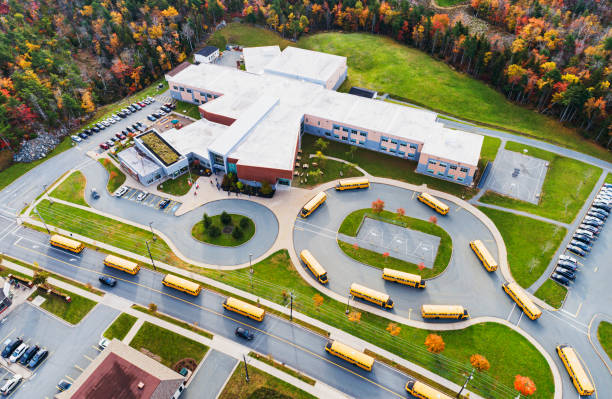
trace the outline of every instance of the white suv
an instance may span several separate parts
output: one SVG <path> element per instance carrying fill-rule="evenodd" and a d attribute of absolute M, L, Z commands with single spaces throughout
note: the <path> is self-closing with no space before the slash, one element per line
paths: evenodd
<path fill-rule="evenodd" d="M 22 375 L 16 374 L 13 377 L 6 381 L 6 383 L 0 388 L 0 392 L 3 396 L 7 396 L 13 392 L 21 382 L 23 379 Z"/>

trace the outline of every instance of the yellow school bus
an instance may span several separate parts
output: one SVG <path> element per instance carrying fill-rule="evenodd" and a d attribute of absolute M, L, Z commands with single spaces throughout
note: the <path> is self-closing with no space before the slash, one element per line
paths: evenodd
<path fill-rule="evenodd" d="M 410 286 L 417 288 L 425 288 L 426 284 L 424 280 L 418 275 L 413 274 L 392 269 L 384 268 L 382 278 L 388 281 L 391 281 Z"/>
<path fill-rule="evenodd" d="M 368 301 L 376 304 L 382 307 L 391 309 L 394 305 L 393 300 L 390 299 L 389 295 L 369 288 L 356 283 L 353 283 L 350 288 L 350 294 L 356 297 L 361 298 Z"/>
<path fill-rule="evenodd" d="M 429 206 L 440 214 L 445 215 L 449 212 L 449 206 L 445 204 L 436 198 L 431 195 L 427 193 L 422 193 L 417 196 L 418 200 Z"/>
<path fill-rule="evenodd" d="M 303 250 L 300 254 L 300 258 L 306 265 L 317 279 L 322 283 L 325 284 L 328 282 L 327 273 L 326 271 L 319 263 L 310 252 L 309 250 Z"/>
<path fill-rule="evenodd" d="M 345 344 L 341 343 L 337 341 L 331 341 L 326 344 L 325 350 L 331 354 L 335 356 L 339 357 L 359 367 L 370 372 L 374 363 L 374 358 L 363 353 Z"/>
<path fill-rule="evenodd" d="M 579 359 L 577 354 L 573 348 L 566 345 L 561 345 L 556 347 L 557 352 L 565 366 L 574 385 L 580 395 L 590 395 L 594 393 L 594 387 L 591 380 L 585 371 Z"/>
<path fill-rule="evenodd" d="M 433 388 L 418 381 L 414 380 L 409 380 L 406 384 L 405 389 L 412 395 L 417 398 L 424 399 L 453 399 L 453 398 Z"/>
<path fill-rule="evenodd" d="M 494 271 L 498 268 L 498 264 L 488 250 L 484 245 L 482 241 L 478 240 L 470 241 L 470 246 L 482 263 L 486 270 L 490 272 Z"/>
<path fill-rule="evenodd" d="M 235 312 L 252 319 L 260 322 L 263 321 L 265 314 L 265 310 L 256 306 L 232 297 L 228 297 L 223 303 L 223 307 L 228 310 Z"/>
<path fill-rule="evenodd" d="M 201 292 L 201 286 L 198 284 L 171 274 L 167 274 L 162 281 L 164 285 L 187 293 L 196 296 Z"/>
<path fill-rule="evenodd" d="M 52 246 L 68 250 L 75 253 L 80 253 L 84 249 L 84 245 L 80 242 L 60 235 L 55 234 L 50 237 L 50 243 Z"/>
<path fill-rule="evenodd" d="M 368 188 L 370 184 L 368 178 L 352 178 L 350 179 L 345 179 L 339 180 L 338 184 L 335 187 L 335 189 L 340 191 L 345 190 L 357 189 L 364 188 Z"/>
<path fill-rule="evenodd" d="M 469 314 L 467 310 L 463 306 L 457 305 L 437 305 L 425 304 L 421 306 L 421 312 L 423 318 L 441 318 L 464 319 L 469 318 Z"/>
<path fill-rule="evenodd" d="M 104 265 L 120 270 L 133 275 L 137 274 L 140 269 L 140 267 L 137 263 L 126 260 L 113 255 L 108 255 L 104 261 Z"/>
<path fill-rule="evenodd" d="M 307 217 L 323 203 L 324 203 L 327 197 L 325 193 L 326 192 L 320 192 L 316 195 L 309 201 L 306 204 L 302 209 L 300 213 L 300 214 L 302 218 L 306 218 Z"/>
<path fill-rule="evenodd" d="M 511 297 L 530 319 L 534 320 L 538 318 L 542 315 L 542 312 L 533 302 L 527 295 L 523 289 L 516 283 L 504 283 L 503 286 L 504 291 Z"/>

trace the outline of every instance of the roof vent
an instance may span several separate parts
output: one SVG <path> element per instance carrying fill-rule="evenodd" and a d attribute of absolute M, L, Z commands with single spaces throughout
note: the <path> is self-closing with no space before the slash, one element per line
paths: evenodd
<path fill-rule="evenodd" d="M 142 382 L 139 382 L 137 386 L 138 388 L 138 389 L 142 390 L 143 389 L 145 385 L 144 382 L 140 381 Z"/>

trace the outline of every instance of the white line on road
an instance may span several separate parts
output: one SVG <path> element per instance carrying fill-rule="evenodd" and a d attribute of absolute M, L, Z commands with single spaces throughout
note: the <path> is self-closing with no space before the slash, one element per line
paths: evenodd
<path fill-rule="evenodd" d="M 550 315 L 565 323 L 579 332 L 583 333 L 583 334 L 588 336 L 588 332 L 586 332 L 581 329 L 573 324 L 568 320 L 561 317 L 559 317 L 554 314 L 556 312 L 553 312 L 546 310 Z M 576 323 L 581 324 L 583 323 L 580 323 L 576 322 Z"/>
<path fill-rule="evenodd" d="M 512 308 L 507 317 L 506 320 L 509 321 L 510 317 L 511 316 L 513 312 L 516 307 L 516 303 L 515 303 Z"/>

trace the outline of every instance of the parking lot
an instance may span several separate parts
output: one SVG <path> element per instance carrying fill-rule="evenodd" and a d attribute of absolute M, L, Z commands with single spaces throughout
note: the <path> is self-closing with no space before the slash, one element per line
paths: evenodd
<path fill-rule="evenodd" d="M 94 308 L 88 316 L 76 326 L 72 326 L 28 303 L 24 303 L 15 308 L 2 321 L 0 325 L 0 334 L 2 338 L 2 343 L 8 339 L 23 337 L 24 341 L 30 345 L 37 345 L 48 350 L 50 355 L 35 369 L 31 370 L 19 365 L 12 364 L 7 367 L 5 358 L 0 366 L 0 375 L 2 380 L 10 378 L 14 374 L 23 372 L 24 379 L 20 385 L 9 397 L 19 399 L 50 398 L 58 392 L 57 385 L 60 380 L 74 381 L 80 374 L 97 355 L 99 351 L 97 344 L 103 332 L 118 314 L 116 310 L 100 305 Z"/>
<path fill-rule="evenodd" d="M 118 198 L 120 198 L 139 203 L 145 206 L 159 209 L 159 204 L 166 198 L 153 194 L 147 193 L 141 190 L 131 187 L 127 187 L 128 191 L 122 196 Z M 179 207 L 182 203 L 177 201 L 171 200 L 169 204 L 161 211 L 167 214 L 174 214 Z M 138 199 L 140 194 L 146 194 L 146 196 L 143 200 L 139 201 Z"/>

